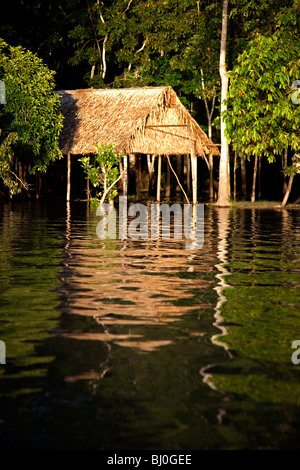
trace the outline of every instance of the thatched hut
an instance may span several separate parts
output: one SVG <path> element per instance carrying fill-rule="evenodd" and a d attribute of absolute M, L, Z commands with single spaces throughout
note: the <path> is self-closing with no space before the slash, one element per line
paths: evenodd
<path fill-rule="evenodd" d="M 197 156 L 204 156 L 208 154 L 218 155 L 219 151 L 202 130 L 180 101 L 172 87 L 150 87 L 123 89 L 90 89 L 68 90 L 59 91 L 62 113 L 64 117 L 64 124 L 60 137 L 60 144 L 62 152 L 68 156 L 70 161 L 70 154 L 78 154 L 82 155 L 95 153 L 95 144 L 115 144 L 118 150 L 127 156 L 131 154 L 172 155 L 183 155 L 190 154 L 192 163 L 193 203 L 196 199 L 197 173 Z M 124 190 L 126 194 L 127 176 L 127 157 L 124 161 Z"/>

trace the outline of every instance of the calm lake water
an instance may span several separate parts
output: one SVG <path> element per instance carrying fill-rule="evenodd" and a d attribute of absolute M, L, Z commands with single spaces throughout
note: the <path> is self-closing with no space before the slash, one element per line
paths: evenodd
<path fill-rule="evenodd" d="M 185 240 L 100 240 L 95 233 L 99 218 L 82 203 L 73 203 L 68 211 L 62 202 L 5 203 L 1 206 L 0 245 L 0 339 L 6 344 L 6 364 L 0 365 L 0 449 L 188 450 L 243 449 L 300 449 L 300 365 L 292 363 L 292 343 L 300 337 L 300 209 L 205 208 L 205 241 L 201 250 L 186 250 Z"/>

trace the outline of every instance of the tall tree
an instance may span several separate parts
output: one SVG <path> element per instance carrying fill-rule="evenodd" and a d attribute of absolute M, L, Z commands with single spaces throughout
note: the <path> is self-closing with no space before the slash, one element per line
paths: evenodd
<path fill-rule="evenodd" d="M 300 106 L 295 106 L 289 96 L 292 83 L 298 78 L 300 62 L 298 43 L 294 40 L 299 34 L 299 17 L 293 9 L 284 9 L 277 17 L 275 33 L 267 35 L 257 34 L 253 40 L 249 42 L 247 49 L 239 56 L 238 63 L 229 74 L 231 83 L 228 95 L 228 110 L 224 113 L 227 126 L 226 134 L 232 143 L 234 149 L 249 158 L 253 156 L 260 157 L 265 156 L 269 162 L 275 161 L 277 155 L 281 156 L 282 152 L 288 147 L 293 153 L 299 151 L 300 127 Z"/>
<path fill-rule="evenodd" d="M 226 134 L 226 123 L 224 118 L 224 114 L 227 109 L 228 77 L 226 66 L 226 48 L 227 40 L 228 18 L 228 8 L 229 0 L 223 0 L 222 25 L 219 70 L 221 81 L 221 150 L 219 176 L 219 191 L 218 195 L 217 206 L 223 207 L 230 206 L 230 182 L 229 159 L 229 147 Z"/>

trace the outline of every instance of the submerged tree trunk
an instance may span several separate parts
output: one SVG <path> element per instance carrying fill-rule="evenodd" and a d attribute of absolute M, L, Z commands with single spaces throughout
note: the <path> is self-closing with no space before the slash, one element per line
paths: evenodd
<path fill-rule="evenodd" d="M 226 66 L 226 46 L 227 38 L 228 16 L 228 8 L 229 0 L 223 0 L 222 23 L 219 72 L 221 79 L 221 151 L 219 171 L 219 187 L 218 200 L 216 205 L 220 207 L 226 207 L 230 206 L 230 182 L 229 159 L 229 148 L 225 134 L 226 126 L 223 116 L 223 112 L 226 111 L 227 107 L 225 100 L 227 99 L 228 85 L 229 81 Z"/>

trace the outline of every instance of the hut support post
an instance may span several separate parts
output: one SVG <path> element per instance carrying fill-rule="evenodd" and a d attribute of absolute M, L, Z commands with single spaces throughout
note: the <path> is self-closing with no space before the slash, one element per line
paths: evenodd
<path fill-rule="evenodd" d="M 154 167 L 155 159 L 155 155 L 147 155 L 147 163 L 149 175 L 149 181 L 148 190 L 148 194 L 151 194 L 152 192 L 153 185 Z"/>
<path fill-rule="evenodd" d="M 168 163 L 167 168 L 166 186 L 165 195 L 166 199 L 170 200 L 170 183 L 171 179 L 170 170 L 170 166 Z"/>
<path fill-rule="evenodd" d="M 189 155 L 186 155 L 186 170 L 187 188 L 187 192 L 190 196 L 191 192 L 191 163 Z"/>
<path fill-rule="evenodd" d="M 123 172 L 124 170 L 123 177 L 123 196 L 126 197 L 127 197 L 128 189 L 128 162 L 127 155 L 124 155 L 123 160 Z"/>
<path fill-rule="evenodd" d="M 136 178 L 137 176 L 136 185 L 136 196 L 138 200 L 140 199 L 141 185 L 141 155 L 137 155 L 139 156 L 136 156 L 137 162 L 137 173 Z"/>
<path fill-rule="evenodd" d="M 159 155 L 158 158 L 158 169 L 157 186 L 157 202 L 160 202 L 160 198 L 161 184 L 161 155 Z"/>
<path fill-rule="evenodd" d="M 194 154 L 194 152 L 192 152 L 191 155 L 191 160 L 192 178 L 192 194 L 193 204 L 196 204 L 197 202 L 197 158 Z"/>
<path fill-rule="evenodd" d="M 71 181 L 71 155 L 69 152 L 67 155 L 67 194 L 66 199 L 68 203 L 70 200 Z"/>

